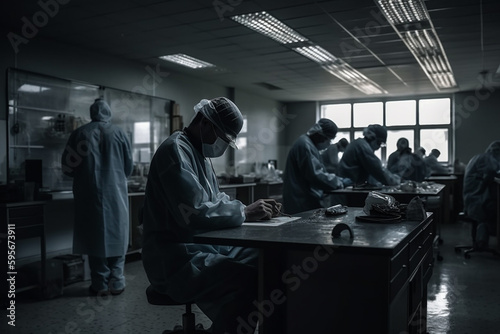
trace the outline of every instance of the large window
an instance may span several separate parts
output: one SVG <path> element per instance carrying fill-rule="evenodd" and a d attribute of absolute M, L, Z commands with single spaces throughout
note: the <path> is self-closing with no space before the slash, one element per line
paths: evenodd
<path fill-rule="evenodd" d="M 375 152 L 384 163 L 389 155 L 396 150 L 396 144 L 399 138 L 404 137 L 409 140 L 410 146 L 413 150 L 421 146 L 428 152 L 435 148 L 442 152 L 438 160 L 443 163 L 449 164 L 452 158 L 451 150 L 452 146 L 451 107 L 451 99 L 447 97 L 436 98 L 397 100 L 377 102 L 347 103 L 325 103 L 320 106 L 320 117 L 332 119 L 339 128 L 336 140 L 344 137 L 351 141 L 363 136 L 363 129 L 370 124 L 380 124 L 386 126 L 388 131 L 387 146 Z"/>

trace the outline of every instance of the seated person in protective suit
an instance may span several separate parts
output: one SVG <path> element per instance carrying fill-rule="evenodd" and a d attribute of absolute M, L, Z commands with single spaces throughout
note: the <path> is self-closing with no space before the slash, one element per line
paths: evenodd
<path fill-rule="evenodd" d="M 222 97 L 209 100 L 203 100 L 195 106 L 196 115 L 189 125 L 182 131 L 175 132 L 160 145 L 151 162 L 145 194 L 143 213 L 143 223 L 144 231 L 142 253 L 143 266 L 153 289 L 158 293 L 164 294 L 180 303 L 193 301 L 212 321 L 212 334 L 238 333 L 239 319 L 246 321 L 255 308 L 254 302 L 257 298 L 257 249 L 192 243 L 193 235 L 204 231 L 241 226 L 244 220 L 270 219 L 282 206 L 273 200 L 259 200 L 247 206 L 238 200 L 231 200 L 227 194 L 220 192 L 216 175 L 208 158 L 222 156 L 229 145 L 235 148 L 235 140 L 243 125 L 243 117 L 237 106 L 227 98 Z"/>
<path fill-rule="evenodd" d="M 496 232 L 496 213 L 497 194 L 494 181 L 494 178 L 499 176 L 500 170 L 500 141 L 494 141 L 488 147 L 485 153 L 479 154 L 473 157 L 467 165 L 464 177 L 464 187 L 463 192 L 465 213 L 471 218 L 477 222 L 476 233 L 475 248 L 488 248 L 489 235 Z"/>

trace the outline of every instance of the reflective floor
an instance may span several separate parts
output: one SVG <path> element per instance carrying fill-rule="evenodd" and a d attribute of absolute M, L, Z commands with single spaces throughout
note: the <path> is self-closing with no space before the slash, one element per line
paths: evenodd
<path fill-rule="evenodd" d="M 79 333 L 84 334 L 116 333 L 120 334 L 135 333 L 148 333 L 159 334 L 166 329 L 171 329 L 181 322 L 183 307 L 171 306 L 154 306 L 148 304 L 145 295 L 145 290 L 148 284 L 141 262 L 136 260 L 126 263 L 127 289 L 122 295 L 98 298 L 87 297 L 88 282 L 75 283 L 66 287 L 63 296 L 43 301 L 19 295 L 16 301 L 16 327 L 7 326 L 6 311 L 3 307 L 0 326 L 0 333 L 45 334 Z M 434 273 L 428 286 L 428 332 L 432 334 L 436 333 L 469 334 L 488 334 L 499 333 L 500 323 L 500 259 L 484 253 L 471 254 L 471 259 L 466 259 L 460 254 L 455 254 L 454 245 L 462 243 L 469 243 L 469 226 L 461 223 L 444 225 L 440 230 L 444 242 L 439 249 L 443 260 L 435 263 Z M 197 322 L 209 327 L 211 322 L 195 307 Z M 496 238 L 491 238 L 491 246 L 496 245 Z"/>
<path fill-rule="evenodd" d="M 441 233 L 444 242 L 440 248 L 440 253 L 443 257 L 442 261 L 435 263 L 433 275 L 428 285 L 428 333 L 474 334 L 485 333 L 491 334 L 500 332 L 500 257 L 496 257 L 488 253 L 470 253 L 471 259 L 465 259 L 463 255 L 455 253 L 454 246 L 460 244 L 470 244 L 470 225 L 460 222 L 442 226 Z M 495 247 L 497 243 L 496 237 L 490 237 L 490 247 Z"/>

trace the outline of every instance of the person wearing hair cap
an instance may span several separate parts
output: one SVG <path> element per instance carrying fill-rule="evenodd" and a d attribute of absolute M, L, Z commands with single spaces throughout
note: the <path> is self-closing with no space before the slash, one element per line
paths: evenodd
<path fill-rule="evenodd" d="M 237 200 L 231 200 L 227 194 L 220 192 L 217 177 L 208 158 L 221 156 L 229 146 L 236 148 L 236 138 L 243 125 L 243 117 L 237 106 L 224 96 L 209 100 L 204 99 L 194 107 L 195 116 L 188 126 L 181 131 L 174 133 L 161 144 L 155 153 L 150 165 L 142 213 L 143 235 L 142 258 L 145 271 L 153 289 L 158 293 L 166 295 L 180 303 L 192 301 L 212 320 L 212 333 L 237 333 L 238 317 L 246 319 L 255 306 L 251 303 L 257 299 L 257 249 L 214 245 L 193 244 L 193 235 L 200 232 L 241 226 L 245 220 L 253 221 L 271 218 L 281 212 L 281 205 L 273 200 L 259 200 L 247 206 Z"/>
<path fill-rule="evenodd" d="M 427 171 L 426 176 L 435 175 L 449 174 L 449 171 L 437 161 L 441 153 L 438 149 L 432 149 L 430 153 L 424 160 L 426 165 L 426 169 Z"/>
<path fill-rule="evenodd" d="M 292 214 L 318 208 L 325 206 L 324 197 L 324 191 L 339 189 L 344 187 L 344 183 L 349 185 L 351 180 L 343 179 L 332 173 L 327 172 L 320 156 L 320 151 L 325 149 L 330 146 L 331 140 L 335 138 L 338 129 L 335 123 L 328 119 L 320 119 L 317 123 L 313 125 L 307 133 L 302 135 L 296 140 L 288 154 L 283 177 L 283 204 L 285 212 Z"/>
<path fill-rule="evenodd" d="M 473 237 L 475 234 L 474 248 L 480 249 L 488 247 L 489 235 L 496 233 L 496 213 L 497 194 L 494 179 L 496 177 L 500 177 L 500 141 L 494 141 L 488 147 L 484 153 L 474 156 L 469 162 L 465 171 L 463 187 L 464 209 L 466 215 L 477 222 L 476 231 L 472 232 Z"/>
<path fill-rule="evenodd" d="M 350 178 L 356 184 L 362 184 L 367 182 L 372 183 L 379 183 L 385 185 L 396 185 L 400 183 L 400 176 L 393 174 L 383 167 L 381 162 L 374 152 L 386 143 L 387 136 L 387 132 L 386 128 L 378 124 L 372 124 L 363 130 L 364 138 L 359 138 L 349 144 L 339 163 L 339 176 Z"/>
<path fill-rule="evenodd" d="M 111 110 L 108 104 L 102 99 L 97 99 L 90 107 L 91 122 L 80 127 L 71 133 L 61 159 L 63 173 L 73 178 L 73 191 L 75 207 L 75 216 L 73 250 L 75 254 L 87 254 L 91 273 L 91 284 L 88 291 L 92 295 L 106 295 L 110 293 L 114 295 L 122 293 L 125 288 L 125 278 L 123 272 L 125 261 L 125 255 L 128 247 L 129 225 L 127 182 L 127 177 L 132 173 L 133 165 L 131 145 L 125 132 L 111 123 Z"/>
<path fill-rule="evenodd" d="M 338 142 L 330 145 L 329 147 L 322 151 L 320 153 L 327 172 L 337 174 L 338 170 L 339 156 L 338 157 L 339 152 L 344 152 L 346 148 L 349 144 L 348 140 L 345 138 L 341 138 Z"/>
<path fill-rule="evenodd" d="M 426 175 L 426 165 L 424 159 L 412 152 L 411 148 L 409 146 L 409 140 L 403 137 L 398 139 L 397 144 L 397 150 L 389 155 L 387 162 L 387 168 L 390 172 L 401 176 L 402 180 L 410 180 L 419 182 L 423 181 Z"/>

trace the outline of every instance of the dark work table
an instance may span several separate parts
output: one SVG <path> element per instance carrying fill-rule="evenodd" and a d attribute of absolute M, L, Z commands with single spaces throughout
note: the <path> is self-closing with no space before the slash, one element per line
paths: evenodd
<path fill-rule="evenodd" d="M 396 254 L 402 243 L 416 233 L 415 228 L 422 222 L 414 221 L 404 221 L 394 224 L 377 224 L 356 222 L 355 217 L 364 214 L 361 208 L 349 208 L 348 214 L 330 217 L 313 215 L 317 210 L 313 210 L 294 215 L 302 218 L 276 227 L 244 226 L 237 228 L 212 231 L 194 236 L 195 243 L 203 243 L 227 245 L 260 248 L 271 248 L 284 246 L 295 249 L 309 249 L 314 248 L 318 245 L 331 246 L 335 247 L 338 251 L 349 252 L 369 251 L 373 253 Z M 338 223 L 345 223 L 350 226 L 355 236 L 354 240 L 348 239 L 348 231 L 342 232 L 342 238 L 332 238 L 331 234 L 333 227 Z"/>
<path fill-rule="evenodd" d="M 195 235 L 194 242 L 199 243 L 228 245 L 259 248 L 259 291 L 256 305 L 266 305 L 248 321 L 259 319 L 259 334 L 332 333 L 380 333 L 425 332 L 427 282 L 432 274 L 433 252 L 432 248 L 434 217 L 431 212 L 423 221 L 402 221 L 390 224 L 357 222 L 355 216 L 364 214 L 361 208 L 350 207 L 345 215 L 329 217 L 324 215 L 324 209 L 312 210 L 297 215 L 300 219 L 278 226 L 269 227 L 249 226 L 213 231 Z M 340 237 L 334 239 L 331 234 L 333 227 L 341 222 L 351 227 L 355 238 L 350 239 L 347 231 L 343 231 Z"/>

